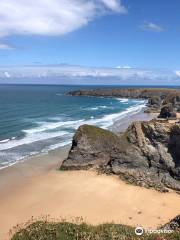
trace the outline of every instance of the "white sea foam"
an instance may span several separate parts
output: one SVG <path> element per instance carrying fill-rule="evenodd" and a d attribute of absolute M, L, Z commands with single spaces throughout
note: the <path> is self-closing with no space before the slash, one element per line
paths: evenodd
<path fill-rule="evenodd" d="M 7 142 L 11 140 L 9 139 L 3 139 L 5 140 L 1 140 L 0 143 L 0 144 L 4 143 L 8 143 Z"/>
<path fill-rule="evenodd" d="M 94 111 L 102 109 L 109 109 L 113 110 L 115 108 L 112 106 L 108 106 L 102 105 L 104 106 L 93 107 L 87 108 L 83 108 L 83 110 L 92 111 Z"/>
<path fill-rule="evenodd" d="M 31 129 L 24 130 L 22 131 L 28 134 L 38 133 L 51 130 L 54 130 L 61 127 L 72 127 L 73 125 L 73 128 L 76 124 L 78 127 L 80 123 L 81 124 L 84 120 L 82 118 L 81 120 L 73 121 L 65 121 L 61 122 L 63 121 L 55 122 L 36 122 L 39 126 L 40 127 L 36 127 Z"/>
<path fill-rule="evenodd" d="M 39 152 L 35 151 L 34 152 L 30 152 L 28 155 L 24 156 L 20 155 L 22 154 L 15 153 L 17 154 L 12 153 L 8 153 L 8 157 L 11 156 L 13 156 L 13 161 L 8 161 L 0 162 L 0 170 L 14 165 L 18 162 L 23 162 L 27 157 L 31 157 L 31 156 L 39 154 Z M 0 157 L 7 156 L 7 153 L 5 152 L 0 152 Z"/>
<path fill-rule="evenodd" d="M 18 140 L 17 139 L 6 142 L 7 143 L 0 144 L 0 151 L 9 149 L 20 146 L 25 144 L 29 144 L 34 142 L 41 141 L 57 137 L 61 137 L 69 134 L 69 132 L 65 131 L 58 131 L 56 132 L 39 132 L 28 134 L 23 138 Z"/>
<path fill-rule="evenodd" d="M 14 153 L 8 153 L 8 156 L 13 156 L 13 161 L 8 161 L 0 162 L 0 170 L 4 169 L 5 168 L 10 167 L 14 165 L 18 162 L 23 162 L 29 159 L 30 157 L 41 154 L 46 154 L 50 151 L 54 150 L 58 148 L 66 146 L 70 144 L 71 144 L 72 141 L 70 140 L 66 140 L 68 141 L 64 141 L 60 143 L 49 146 L 45 148 L 40 151 L 39 152 L 35 151 L 28 153 L 28 155 L 24 155 L 24 156 L 20 154 L 21 153 L 15 155 Z M 0 157 L 7 156 L 7 153 L 5 152 L 0 152 Z"/>
<path fill-rule="evenodd" d="M 10 138 L 6 139 L 4 139 L 0 141 L 0 144 L 3 144 L 15 139 L 15 137 L 11 137 L 13 138 L 8 139 Z"/>
<path fill-rule="evenodd" d="M 141 105 L 140 102 L 134 106 L 130 107 L 124 111 L 117 113 L 104 115 L 102 118 L 94 118 L 90 117 L 90 119 L 86 120 L 82 119 L 74 121 L 61 121 L 63 120 L 56 122 L 37 122 L 38 126 L 34 128 L 25 130 L 22 131 L 25 133 L 25 137 L 21 139 L 12 139 L 8 141 L 6 141 L 2 140 L 0 146 L 0 150 L 5 150 L 20 146 L 26 144 L 30 144 L 38 141 L 42 141 L 58 137 L 62 137 L 62 142 L 47 147 L 45 150 L 46 151 L 57 148 L 57 147 L 64 146 L 70 143 L 72 138 L 73 133 L 69 130 L 72 129 L 76 130 L 79 126 L 83 124 L 87 124 L 96 125 L 107 129 L 108 128 L 113 125 L 114 122 L 121 119 L 126 117 L 128 115 L 132 115 L 137 113 L 141 111 L 145 106 L 145 101 L 141 101 Z"/>
<path fill-rule="evenodd" d="M 129 99 L 127 98 L 117 98 L 115 99 L 121 102 L 121 103 L 125 103 L 129 101 Z"/>
<path fill-rule="evenodd" d="M 114 107 L 110 106 L 99 106 L 99 109 L 114 109 Z"/>
<path fill-rule="evenodd" d="M 89 108 L 83 108 L 83 110 L 91 111 L 92 110 L 93 111 L 98 110 L 98 107 L 93 107 Z"/>
<path fill-rule="evenodd" d="M 57 148 L 66 146 L 70 144 L 71 144 L 72 140 L 68 140 L 64 141 L 60 143 L 55 144 L 45 148 L 45 149 L 42 150 L 43 153 L 46 153 L 52 150 L 57 149 Z"/>
<path fill-rule="evenodd" d="M 103 118 L 99 119 L 88 120 L 84 123 L 89 124 L 96 125 L 100 126 L 104 128 L 107 128 L 113 125 L 114 122 L 123 118 L 127 116 L 128 115 L 133 115 L 141 111 L 145 106 L 145 102 L 144 102 L 141 104 L 130 107 L 124 111 L 119 113 L 109 114 L 104 116 Z"/>

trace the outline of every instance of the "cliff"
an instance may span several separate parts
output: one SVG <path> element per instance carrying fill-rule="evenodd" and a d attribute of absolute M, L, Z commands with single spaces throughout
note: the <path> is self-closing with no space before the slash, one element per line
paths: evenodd
<path fill-rule="evenodd" d="M 144 99 L 148 100 L 147 108 L 146 111 L 149 112 L 160 112 L 162 107 L 169 104 L 172 106 L 171 112 L 170 112 L 166 115 L 160 114 L 160 117 L 165 118 L 168 116 L 174 118 L 175 116 L 174 112 L 180 112 L 180 91 L 176 89 L 158 88 L 115 88 L 111 89 L 98 89 L 82 90 L 70 92 L 69 91 L 68 95 L 76 96 L 80 96 L 111 97 L 129 98 L 134 99 Z"/>
<path fill-rule="evenodd" d="M 163 121 L 153 120 L 149 122 L 135 122 L 130 125 L 126 132 L 118 136 L 111 132 L 94 126 L 84 125 L 79 128 L 74 136 L 71 150 L 70 150 L 68 158 L 64 161 L 61 168 L 64 169 L 86 169 L 94 167 L 100 171 L 110 174 L 115 174 L 119 176 L 123 179 L 131 183 L 147 187 L 153 187 L 161 191 L 166 191 L 170 188 L 180 192 L 180 123 L 174 123 L 174 124 Z"/>
<path fill-rule="evenodd" d="M 175 89 L 157 88 L 115 88 L 111 89 L 107 88 L 109 89 L 97 89 L 81 90 L 70 92 L 69 91 L 68 95 L 79 96 L 98 96 L 111 97 L 138 98 L 147 99 L 153 97 L 151 96 L 155 96 L 158 100 L 158 96 L 161 99 L 165 99 L 167 95 L 171 94 L 172 96 L 176 96 L 176 95 L 180 96 L 180 91 Z"/>

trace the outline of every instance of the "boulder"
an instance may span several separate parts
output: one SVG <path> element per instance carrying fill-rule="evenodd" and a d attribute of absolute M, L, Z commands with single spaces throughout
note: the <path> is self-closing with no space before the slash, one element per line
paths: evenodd
<path fill-rule="evenodd" d="M 166 118 L 164 119 L 172 118 L 176 118 L 176 112 L 175 114 L 173 106 L 170 102 L 169 104 L 167 104 L 162 107 L 159 115 L 158 118 Z"/>
<path fill-rule="evenodd" d="M 162 101 L 160 96 L 154 96 L 150 97 L 148 101 L 148 105 L 152 107 L 160 107 Z"/>
<path fill-rule="evenodd" d="M 178 112 L 179 114 L 180 110 L 180 102 L 178 102 L 177 104 L 176 102 L 175 108 L 176 112 Z"/>
<path fill-rule="evenodd" d="M 177 216 L 168 222 L 168 223 L 161 227 L 161 229 L 168 230 L 172 230 L 178 232 L 180 232 L 180 215 Z"/>
<path fill-rule="evenodd" d="M 64 161 L 62 167 L 60 168 L 67 169 L 82 169 L 82 168 L 86 169 L 90 167 L 96 166 L 96 167 L 100 166 L 105 165 L 109 162 L 110 158 L 110 153 L 114 151 L 114 149 L 118 147 L 119 145 L 119 138 L 113 133 L 109 131 L 99 128 L 95 126 L 87 125 L 83 125 L 79 127 L 79 128 L 76 132 L 73 138 L 72 145 L 71 149 L 69 153 L 68 159 Z"/>

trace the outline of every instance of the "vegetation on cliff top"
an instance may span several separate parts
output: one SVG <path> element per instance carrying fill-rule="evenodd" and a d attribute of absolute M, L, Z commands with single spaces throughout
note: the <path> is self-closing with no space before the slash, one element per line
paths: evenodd
<path fill-rule="evenodd" d="M 168 234 L 144 234 L 139 237 L 136 235 L 133 227 L 115 224 L 105 224 L 97 226 L 88 225 L 84 223 L 77 224 L 65 222 L 56 223 L 52 223 L 44 221 L 40 221 L 33 223 L 27 227 L 18 231 L 10 240 L 141 240 L 180 240 L 180 233 L 176 232 Z"/>
<path fill-rule="evenodd" d="M 107 138 L 109 140 L 107 141 L 113 142 L 111 141 L 115 142 L 119 140 L 118 136 L 112 132 L 109 131 L 98 127 L 85 124 L 86 125 L 82 125 L 79 129 L 79 131 L 77 131 L 74 137 L 75 138 L 79 138 L 81 133 L 81 135 L 85 133 L 89 140 L 92 141 L 101 140 L 106 141 Z"/>

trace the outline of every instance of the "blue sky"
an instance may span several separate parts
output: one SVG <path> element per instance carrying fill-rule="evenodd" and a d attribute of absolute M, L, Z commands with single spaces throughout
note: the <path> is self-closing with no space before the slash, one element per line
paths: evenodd
<path fill-rule="evenodd" d="M 143 0 L 72 0 L 48 0 L 46 5 L 44 0 L 38 0 L 33 5 L 31 0 L 24 1 L 20 0 L 1 0 L 0 5 L 0 65 L 23 64 L 52 64 L 65 63 L 89 66 L 105 67 L 128 66 L 138 68 L 143 68 L 180 69 L 179 55 L 180 51 L 180 18 L 179 14 L 180 8 L 180 0 L 153 0 L 149 1 Z"/>
<path fill-rule="evenodd" d="M 30 0 L 0 0 L 0 83 L 47 83 L 96 84 L 163 85 L 180 85 L 180 63 L 179 59 L 180 47 L 180 19 L 179 15 L 180 7 L 180 0 L 139 0 L 36 0 L 35 4 Z"/>

